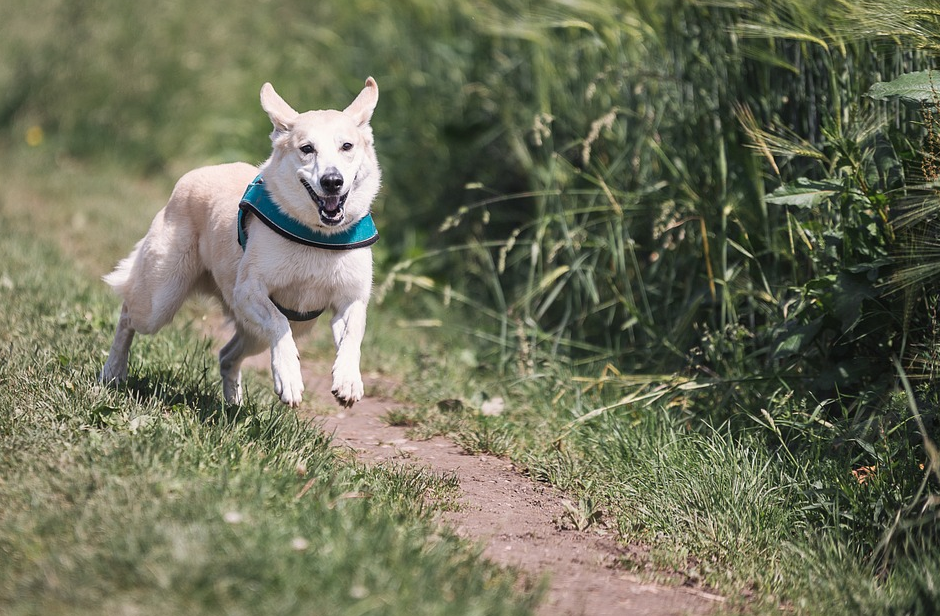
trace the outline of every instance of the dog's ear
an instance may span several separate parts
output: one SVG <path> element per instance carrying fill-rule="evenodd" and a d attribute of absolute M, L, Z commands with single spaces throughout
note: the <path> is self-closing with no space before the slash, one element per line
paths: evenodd
<path fill-rule="evenodd" d="M 343 112 L 351 115 L 360 127 L 367 125 L 370 121 L 377 104 L 379 91 L 376 81 L 371 76 L 367 78 L 364 87 L 353 102 Z"/>
<path fill-rule="evenodd" d="M 268 115 L 275 129 L 275 134 L 272 134 L 272 140 L 279 134 L 289 132 L 292 127 L 294 122 L 299 114 L 287 103 L 279 96 L 270 83 L 265 83 L 262 87 L 260 95 L 261 105 L 264 110 Z"/>

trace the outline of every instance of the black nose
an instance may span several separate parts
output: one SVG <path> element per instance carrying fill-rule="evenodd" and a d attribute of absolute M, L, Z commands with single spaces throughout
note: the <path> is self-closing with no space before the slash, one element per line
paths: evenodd
<path fill-rule="evenodd" d="M 334 171 L 329 171 L 320 178 L 320 184 L 324 191 L 330 194 L 336 194 L 341 190 L 344 183 L 343 176 L 338 171 L 332 170 Z"/>

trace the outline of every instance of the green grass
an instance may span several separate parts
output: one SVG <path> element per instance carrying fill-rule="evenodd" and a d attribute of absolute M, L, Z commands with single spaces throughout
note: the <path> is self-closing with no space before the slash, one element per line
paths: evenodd
<path fill-rule="evenodd" d="M 565 520 L 570 528 L 586 528 L 601 519 L 625 542 L 645 546 L 620 565 L 668 583 L 672 571 L 689 583 L 702 584 L 728 598 L 727 610 L 773 614 L 785 609 L 801 614 L 929 614 L 940 599 L 940 569 L 936 555 L 938 469 L 931 470 L 930 435 L 936 435 L 938 408 L 928 392 L 918 392 L 927 433 L 920 430 L 901 393 L 894 395 L 885 412 L 887 419 L 878 425 L 855 425 L 850 419 L 781 436 L 813 410 L 799 403 L 790 417 L 778 416 L 772 429 L 764 416 L 752 418 L 751 427 L 704 427 L 677 407 L 660 403 L 620 405 L 583 422 L 578 421 L 613 395 L 587 392 L 577 400 L 557 396 L 541 382 L 503 384 L 507 410 L 498 417 L 482 416 L 474 402 L 480 389 L 498 386 L 452 365 L 443 355 L 434 368 L 424 368 L 425 383 L 411 388 L 412 410 L 398 413 L 397 423 L 409 425 L 412 435 L 450 434 L 467 449 L 506 455 L 531 476 L 567 491 L 573 503 Z M 877 469 L 862 483 L 852 471 L 872 466 Z"/>
<path fill-rule="evenodd" d="M 404 343 L 398 346 L 402 366 L 411 362 L 414 376 L 402 391 L 411 403 L 387 419 L 408 428 L 413 438 L 447 434 L 470 451 L 505 455 L 534 479 L 567 490 L 572 503 L 564 522 L 569 528 L 587 528 L 601 520 L 625 542 L 643 546 L 620 565 L 668 583 L 671 572 L 727 596 L 727 609 L 770 614 L 786 609 L 802 614 L 929 614 L 940 598 L 940 569 L 935 556 L 940 468 L 931 468 L 940 415 L 936 393 L 924 385 L 913 393 L 919 407 L 915 416 L 903 391 L 889 397 L 876 420 L 844 407 L 842 416 L 823 419 L 815 401 L 786 397 L 765 401 L 770 412 L 711 427 L 693 413 L 716 388 L 689 388 L 667 396 L 619 404 L 627 391 L 612 378 L 600 392 L 591 379 L 566 377 L 557 367 L 521 380 L 496 379 L 496 367 L 477 360 L 457 331 L 444 327 L 439 344 L 427 343 L 418 351 Z M 506 398 L 503 414 L 488 417 L 481 412 L 482 402 L 497 395 Z M 875 469 L 862 483 L 853 471 L 864 477 L 867 466 Z"/>
<path fill-rule="evenodd" d="M 364 467 L 333 452 L 324 434 L 275 402 L 266 383 L 249 387 L 250 403 L 235 409 L 221 403 L 215 357 L 185 324 L 137 341 L 129 386 L 117 390 L 99 387 L 94 380 L 109 341 L 116 308 L 115 298 L 61 254 L 54 241 L 60 229 L 26 226 L 6 200 L 0 210 L 0 290 L 4 321 L 0 338 L 0 613 L 13 614 L 187 613 L 192 614 L 364 614 L 528 614 L 536 600 L 513 573 L 494 569 L 474 549 L 436 526 L 433 513 L 453 504 L 454 480 L 418 470 Z M 67 212 L 70 201 L 56 204 Z"/>

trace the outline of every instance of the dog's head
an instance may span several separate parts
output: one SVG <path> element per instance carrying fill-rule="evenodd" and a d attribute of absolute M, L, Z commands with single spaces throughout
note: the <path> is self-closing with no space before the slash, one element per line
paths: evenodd
<path fill-rule="evenodd" d="M 265 83 L 261 91 L 261 105 L 268 115 L 274 127 L 271 137 L 273 148 L 271 157 L 262 167 L 266 185 L 277 203 L 287 214 L 308 225 L 328 233 L 340 231 L 366 215 L 379 188 L 380 173 L 375 154 L 370 121 L 378 100 L 378 88 L 374 79 L 369 77 L 360 93 L 344 111 L 323 110 L 298 113 L 277 94 L 270 83 Z"/>

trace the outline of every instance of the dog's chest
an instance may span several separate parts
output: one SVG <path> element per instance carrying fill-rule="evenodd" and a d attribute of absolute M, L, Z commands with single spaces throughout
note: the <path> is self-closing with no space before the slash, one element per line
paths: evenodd
<path fill-rule="evenodd" d="M 351 250 L 331 250 L 308 247 L 284 241 L 275 241 L 258 255 L 257 268 L 269 291 L 279 303 L 297 310 L 323 309 L 356 299 L 367 299 L 371 289 L 372 275 L 372 257 L 370 247 Z"/>

